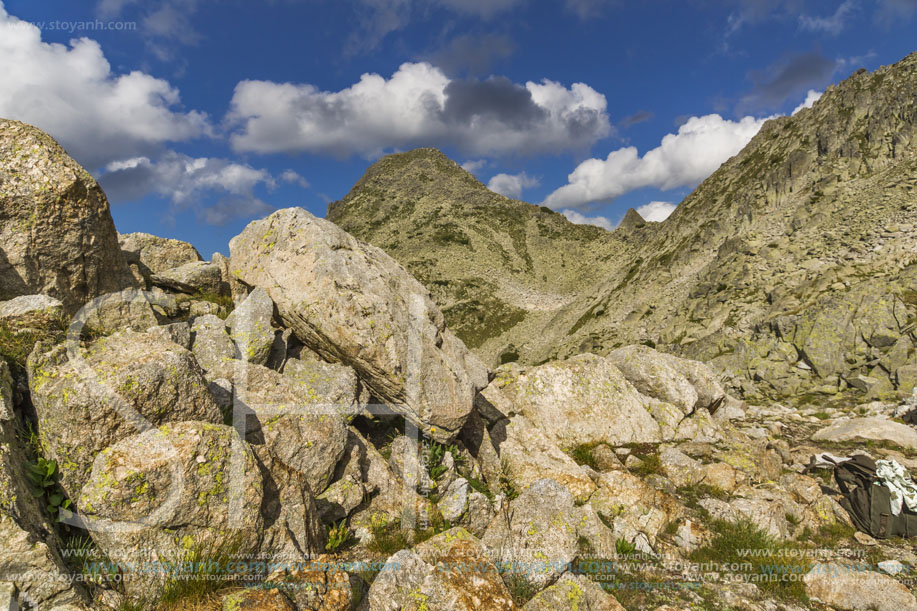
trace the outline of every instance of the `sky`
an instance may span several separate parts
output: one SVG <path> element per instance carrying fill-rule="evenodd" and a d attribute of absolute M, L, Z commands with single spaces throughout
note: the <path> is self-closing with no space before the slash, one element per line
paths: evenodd
<path fill-rule="evenodd" d="M 120 232 L 142 231 L 192 242 L 205 257 L 228 250 L 228 241 L 252 221 L 282 207 L 299 206 L 324 217 L 329 202 L 342 198 L 368 167 L 382 155 L 423 146 L 439 148 L 495 191 L 563 212 L 571 221 L 613 228 L 631 206 L 649 220 L 663 220 L 688 193 L 752 138 L 767 118 L 789 114 L 815 102 L 826 87 L 858 70 L 893 63 L 916 50 L 917 0 L 357 0 L 0 0 L 0 116 L 32 123 L 51 134 L 104 186 Z"/>

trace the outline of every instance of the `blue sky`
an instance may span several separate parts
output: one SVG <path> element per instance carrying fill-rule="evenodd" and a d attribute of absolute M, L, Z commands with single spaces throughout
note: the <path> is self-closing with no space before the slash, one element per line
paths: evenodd
<path fill-rule="evenodd" d="M 874 69 L 913 53 L 916 0 L 645 0 L 268 0 L 101 0 L 94 2 L 6 0 L 0 7 L 0 116 L 27 121 L 48 131 L 103 183 L 120 232 L 141 231 L 192 241 L 205 256 L 221 250 L 250 220 L 294 204 L 323 217 L 329 201 L 341 198 L 379 155 L 425 145 L 439 148 L 497 191 L 563 211 L 573 220 L 613 227 L 629 206 L 660 220 L 695 186 L 750 139 L 768 116 L 790 113 L 860 67 Z"/>

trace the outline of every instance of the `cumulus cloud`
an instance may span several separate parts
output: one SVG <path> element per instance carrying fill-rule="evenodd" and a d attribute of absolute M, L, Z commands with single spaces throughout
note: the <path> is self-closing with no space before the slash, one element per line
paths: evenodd
<path fill-rule="evenodd" d="M 195 158 L 169 150 L 156 161 L 143 156 L 109 163 L 99 180 L 113 202 L 119 203 L 136 200 L 152 192 L 168 198 L 177 209 L 194 208 L 200 219 L 213 224 L 222 224 L 235 217 L 254 216 L 270 208 L 253 194 L 258 185 L 273 190 L 278 182 L 268 171 L 218 158 Z M 306 180 L 292 169 L 281 173 L 280 181 L 307 186 Z M 208 208 L 198 205 L 211 193 L 222 198 L 214 207 Z"/>
<path fill-rule="evenodd" d="M 824 17 L 818 17 L 806 15 L 801 15 L 799 19 L 800 27 L 805 30 L 836 36 L 840 34 L 846 26 L 848 18 L 857 8 L 857 3 L 853 0 L 846 0 L 840 5 L 832 15 Z"/>
<path fill-rule="evenodd" d="M 260 81 L 242 81 L 236 86 L 227 120 L 233 130 L 231 141 L 235 151 L 265 153 L 325 153 L 344 157 L 355 154 L 371 158 L 393 149 L 420 146 L 453 146 L 475 156 L 584 150 L 611 132 L 604 96 L 582 82 L 569 86 L 547 80 L 519 85 L 499 76 L 484 80 L 453 80 L 428 62 L 405 63 L 388 79 L 376 74 L 364 74 L 356 84 L 339 91 L 322 91 L 311 85 Z"/>
<path fill-rule="evenodd" d="M 791 56 L 780 61 L 761 71 L 754 71 L 748 74 L 754 85 L 752 91 L 741 99 L 737 107 L 738 112 L 743 113 L 761 110 L 771 110 L 779 108 L 789 99 L 796 97 L 811 88 L 821 89 L 830 82 L 838 68 L 839 62 L 830 59 L 816 52 Z"/>
<path fill-rule="evenodd" d="M 209 133 L 211 129 L 205 113 L 179 111 L 180 93 L 166 81 L 138 71 L 120 75 L 113 72 L 98 43 L 86 38 L 74 40 L 69 46 L 42 42 L 39 29 L 8 14 L 0 2 L 0 64 L 5 68 L 0 88 L 0 116 L 21 120 L 47 131 L 83 164 L 91 168 L 98 168 L 113 160 L 151 153 L 164 143 L 191 139 Z"/>
<path fill-rule="evenodd" d="M 636 210 L 644 220 L 652 222 L 661 222 L 668 218 L 678 205 L 670 202 L 660 201 L 654 201 L 636 208 Z"/>
<path fill-rule="evenodd" d="M 501 173 L 494 176 L 489 181 L 487 186 L 490 190 L 510 198 L 519 199 L 524 189 L 539 186 L 540 182 L 538 178 L 530 176 L 524 172 L 513 175 L 505 173 Z"/>
<path fill-rule="evenodd" d="M 468 172 L 473 174 L 478 171 L 482 169 L 488 165 L 488 160 L 484 159 L 479 159 L 477 160 L 468 160 L 461 164 L 461 167 Z"/>
<path fill-rule="evenodd" d="M 596 216 L 592 217 L 586 216 L 575 210 L 569 209 L 565 209 L 560 211 L 569 221 L 575 224 L 583 224 L 594 225 L 610 231 L 614 230 L 614 226 L 608 218 L 601 216 Z"/>
<path fill-rule="evenodd" d="M 713 172 L 725 161 L 740 151 L 760 129 L 766 119 L 745 117 L 737 121 L 727 120 L 716 114 L 689 118 L 675 134 L 667 134 L 658 146 L 641 157 L 635 147 L 621 148 L 610 153 L 606 159 L 589 159 L 579 164 L 568 177 L 568 184 L 557 189 L 546 198 L 544 204 L 552 208 L 577 208 L 596 202 L 612 200 L 627 192 L 646 187 L 656 187 L 665 190 L 698 184 Z"/>
<path fill-rule="evenodd" d="M 792 111 L 792 115 L 796 114 L 805 108 L 810 108 L 819 100 L 823 93 L 815 90 L 809 90 L 804 101 Z"/>

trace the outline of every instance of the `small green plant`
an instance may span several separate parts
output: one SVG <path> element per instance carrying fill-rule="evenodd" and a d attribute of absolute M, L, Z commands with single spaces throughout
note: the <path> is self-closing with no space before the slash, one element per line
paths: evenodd
<path fill-rule="evenodd" d="M 577 445 L 568 451 L 569 454 L 577 464 L 587 466 L 595 470 L 599 470 L 598 461 L 592 451 L 599 445 L 595 443 Z"/>
<path fill-rule="evenodd" d="M 411 542 L 401 525 L 399 520 L 390 520 L 383 515 L 372 515 L 370 526 L 370 531 L 372 535 L 372 540 L 368 546 L 371 551 L 387 556 L 406 548 L 410 547 Z"/>
<path fill-rule="evenodd" d="M 56 460 L 48 460 L 39 455 L 34 463 L 29 463 L 26 471 L 32 495 L 38 499 L 45 498 L 46 508 L 51 517 L 61 521 L 72 517 L 71 502 L 59 487 L 57 482 L 58 466 Z"/>
<path fill-rule="evenodd" d="M 337 525 L 333 524 L 328 527 L 327 539 L 325 547 L 325 550 L 333 553 L 351 540 L 352 532 L 346 524 L 346 519 L 342 519 Z"/>
<path fill-rule="evenodd" d="M 503 494 L 510 500 L 514 500 L 519 496 L 519 492 L 512 480 L 510 469 L 508 464 L 505 460 L 501 460 L 501 470 L 500 483 Z"/>
<path fill-rule="evenodd" d="M 426 464 L 430 477 L 435 481 L 439 479 L 448 469 L 447 465 L 443 464 L 443 460 L 446 452 L 446 446 L 435 441 L 431 441 L 427 444 L 426 457 Z"/>
<path fill-rule="evenodd" d="M 625 556 L 633 554 L 636 550 L 636 545 L 622 538 L 616 539 L 615 547 L 616 553 L 620 556 Z"/>
<path fill-rule="evenodd" d="M 485 496 L 491 501 L 493 498 L 493 493 L 486 482 L 478 478 L 471 476 L 466 477 L 467 482 L 468 480 L 469 487 Z"/>
<path fill-rule="evenodd" d="M 523 574 L 514 572 L 510 572 L 503 576 L 503 580 L 513 600 L 518 607 L 522 607 L 538 593 L 538 587 L 534 584 Z"/>
<path fill-rule="evenodd" d="M 240 545 L 237 539 L 233 538 L 220 542 L 195 546 L 193 541 L 189 541 L 189 546 L 175 565 L 162 591 L 159 608 L 172 609 L 186 609 L 207 601 L 217 592 L 236 582 L 236 576 L 229 570 L 238 556 Z"/>
<path fill-rule="evenodd" d="M 662 471 L 661 463 L 657 454 L 648 454 L 638 457 L 640 461 L 632 470 L 634 474 L 645 477 L 652 474 L 660 474 Z"/>

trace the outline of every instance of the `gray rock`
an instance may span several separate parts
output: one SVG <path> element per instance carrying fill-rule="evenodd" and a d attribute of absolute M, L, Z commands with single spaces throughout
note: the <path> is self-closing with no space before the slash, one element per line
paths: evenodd
<path fill-rule="evenodd" d="M 147 333 L 155 337 L 176 343 L 189 351 L 192 347 L 191 336 L 191 325 L 187 322 L 179 322 L 160 326 L 154 326 L 147 329 Z"/>
<path fill-rule="evenodd" d="M 408 485 L 422 493 L 427 494 L 436 488 L 436 484 L 429 474 L 421 456 L 422 449 L 415 439 L 402 435 L 395 438 L 391 444 L 391 452 L 388 462 L 390 468 L 394 474 Z"/>
<path fill-rule="evenodd" d="M 566 569 L 565 564 L 574 560 L 578 553 L 577 538 L 578 519 L 573 496 L 566 487 L 551 479 L 542 479 L 537 481 L 512 502 L 508 514 L 498 514 L 487 528 L 482 540 L 494 559 L 504 562 L 518 562 L 532 570 L 526 577 L 530 582 L 544 587 L 556 580 Z"/>
<path fill-rule="evenodd" d="M 220 423 L 224 420 L 207 388 L 203 373 L 191 353 L 177 344 L 143 333 L 126 331 L 96 340 L 87 347 L 76 349 L 72 357 L 68 355 L 68 344 L 60 345 L 47 352 L 37 349 L 28 361 L 29 388 L 38 418 L 38 432 L 48 452 L 47 458 L 57 460 L 62 487 L 74 501 L 88 476 L 92 462 L 98 453 L 120 440 L 164 423 L 192 420 Z"/>
<path fill-rule="evenodd" d="M 216 372 L 212 375 L 220 377 L 218 373 L 221 369 L 231 365 L 236 355 L 235 345 L 226 330 L 224 321 L 214 315 L 207 315 L 194 318 L 191 326 L 192 338 L 192 350 L 197 360 L 211 378 L 211 372 Z"/>
<path fill-rule="evenodd" d="M 260 365 L 266 365 L 275 339 L 275 332 L 272 326 L 274 304 L 264 289 L 256 288 L 234 310 L 227 318 L 225 322 L 226 326 L 230 331 L 230 336 L 236 345 L 238 358 L 245 361 Z"/>
<path fill-rule="evenodd" d="M 625 378 L 643 394 L 676 406 L 685 414 L 692 413 L 699 401 L 698 393 L 687 377 L 680 371 L 672 366 L 671 362 L 665 355 L 645 346 L 633 345 L 618 349 L 609 353 L 608 358 L 623 374 Z"/>
<path fill-rule="evenodd" d="M 179 267 L 184 264 L 203 260 L 197 250 L 189 243 L 174 239 L 164 238 L 149 234 L 137 232 L 135 233 L 119 234 L 119 245 L 128 264 L 140 264 L 146 275 L 162 272 Z"/>
<path fill-rule="evenodd" d="M 624 611 L 624 607 L 619 603 L 615 597 L 607 593 L 595 582 L 582 575 L 565 574 L 559 578 L 557 582 L 538 594 L 522 607 L 523 611 L 551 611 L 573 609 L 580 611 Z"/>
<path fill-rule="evenodd" d="M 538 366 L 525 369 L 515 366 L 500 368 L 493 382 L 481 393 L 493 406 L 507 416 L 521 414 L 535 427 L 556 444 L 564 448 L 593 443 L 605 443 L 620 445 L 631 442 L 658 442 L 660 438 L 660 427 L 647 410 L 644 399 L 609 359 L 589 354 L 582 354 L 565 361 L 554 361 Z"/>
<path fill-rule="evenodd" d="M 155 286 L 170 290 L 192 294 L 199 293 L 206 293 L 219 295 L 228 294 L 228 289 L 223 284 L 221 271 L 219 265 L 210 262 L 194 261 L 175 268 L 152 274 L 150 282 Z"/>
<path fill-rule="evenodd" d="M 454 439 L 470 413 L 475 393 L 487 384 L 487 370 L 446 327 L 441 313 L 426 290 L 383 251 L 355 239 L 328 221 L 317 219 L 303 209 L 285 209 L 250 224 L 242 234 L 230 241 L 231 269 L 244 284 L 263 287 L 277 306 L 280 317 L 301 341 L 327 359 L 352 366 L 375 394 L 389 403 L 422 430 L 441 442 Z"/>
<path fill-rule="evenodd" d="M 890 577 L 870 570 L 863 570 L 863 566 L 847 566 L 835 563 L 818 563 L 804 577 L 806 592 L 809 597 L 820 601 L 835 608 L 845 610 L 875 609 L 877 611 L 896 611 L 917 609 L 917 600 L 906 587 Z"/>
<path fill-rule="evenodd" d="M 264 523 L 261 511 L 263 495 L 262 477 L 254 454 L 232 427 L 198 422 L 180 422 L 165 425 L 122 440 L 98 454 L 77 505 L 97 545 L 113 560 L 135 562 L 146 559 L 174 558 L 182 560 L 226 556 L 257 552 L 260 547 Z M 162 572 L 138 570 L 125 583 L 127 594 L 156 597 L 167 577 Z"/>
<path fill-rule="evenodd" d="M 887 441 L 909 449 L 917 449 L 917 430 L 910 426 L 878 417 L 871 417 L 867 418 L 856 418 L 837 422 L 816 432 L 811 438 L 816 441 L 842 442 L 860 440 Z"/>
<path fill-rule="evenodd" d="M 63 314 L 63 303 L 57 299 L 44 295 L 23 295 L 7 301 L 0 302 L 0 320 L 18 327 L 44 327 L 60 319 Z"/>
<path fill-rule="evenodd" d="M 453 528 L 430 539 L 412 549 L 399 551 L 387 560 L 399 570 L 383 570 L 372 584 L 368 595 L 370 611 L 421 611 L 434 609 L 444 611 L 511 610 L 516 608 L 512 598 L 495 566 L 489 562 L 486 550 L 472 535 L 462 528 Z"/>
<path fill-rule="evenodd" d="M 344 453 L 347 438 L 346 413 L 341 410 L 338 403 L 330 401 L 307 383 L 295 380 L 262 366 L 242 363 L 234 372 L 233 382 L 235 395 L 234 419 L 241 415 L 247 419 L 246 423 L 236 423 L 237 428 L 248 431 L 246 437 L 253 444 L 263 444 L 274 457 L 289 468 L 303 475 L 315 495 L 323 492 L 330 482 L 336 465 Z"/>
<path fill-rule="evenodd" d="M 358 441 L 354 433 L 349 431 L 344 454 L 338 463 L 334 480 L 315 500 L 321 514 L 322 521 L 326 523 L 336 522 L 351 515 L 354 510 L 361 505 L 368 494 L 375 491 L 374 487 L 364 482 L 363 465 L 366 460 L 366 452 L 363 446 Z"/>
<path fill-rule="evenodd" d="M 344 365 L 323 362 L 319 360 L 305 361 L 298 359 L 289 359 L 283 369 L 283 376 L 287 378 L 302 388 L 312 396 L 321 398 L 324 403 L 337 405 L 342 411 L 354 414 L 359 411 L 359 407 L 365 405 L 369 399 L 368 394 L 360 382 L 354 370 Z"/>
<path fill-rule="evenodd" d="M 456 524 L 468 509 L 470 488 L 467 480 L 463 478 L 458 478 L 447 488 L 437 504 L 444 519 Z"/>
<path fill-rule="evenodd" d="M 17 121 L 0 119 L 0 208 L 3 212 L 0 224 L 0 299 L 7 300 L 23 295 L 43 294 L 59 299 L 70 314 L 95 297 L 136 285 L 118 245 L 118 240 L 107 199 L 96 181 L 49 136 L 36 128 Z"/>

